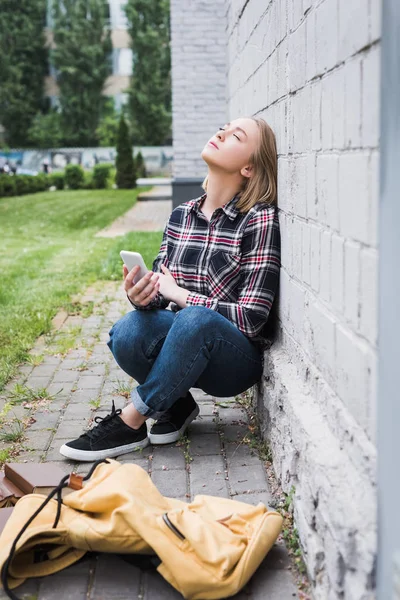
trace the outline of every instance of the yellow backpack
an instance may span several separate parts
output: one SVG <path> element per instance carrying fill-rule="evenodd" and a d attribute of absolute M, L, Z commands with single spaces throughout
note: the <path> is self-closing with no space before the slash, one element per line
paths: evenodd
<path fill-rule="evenodd" d="M 18 501 L 0 537 L 0 564 L 2 585 L 10 598 L 17 597 L 10 591 L 24 582 L 27 578 L 47 575 L 61 570 L 77 561 L 88 551 L 109 552 L 123 554 L 156 554 L 160 562 L 156 570 L 187 599 L 207 599 L 222 598 L 236 594 L 248 581 L 271 548 L 281 531 L 283 520 L 278 512 L 268 510 L 261 502 L 256 506 L 232 500 L 204 495 L 197 495 L 192 503 L 187 503 L 161 495 L 146 472 L 136 464 L 123 464 L 109 458 L 94 464 L 85 485 L 62 498 L 62 491 L 71 481 L 67 475 L 47 498 L 39 494 L 28 494 Z"/>

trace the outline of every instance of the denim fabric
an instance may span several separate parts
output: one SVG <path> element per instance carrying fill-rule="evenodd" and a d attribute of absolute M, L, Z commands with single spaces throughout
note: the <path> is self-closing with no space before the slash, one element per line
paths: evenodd
<path fill-rule="evenodd" d="M 218 397 L 228 397 L 236 395 L 246 390 L 261 379 L 263 366 L 263 352 L 254 344 L 225 317 L 209 308 L 201 306 L 188 306 L 177 312 L 161 309 L 146 311 L 135 310 L 128 313 L 114 324 L 109 333 L 110 339 L 107 343 L 118 365 L 140 384 L 132 391 L 131 398 L 134 405 L 140 413 L 148 417 L 157 418 L 174 404 L 177 399 L 185 395 L 191 387 L 199 388 L 208 394 Z"/>

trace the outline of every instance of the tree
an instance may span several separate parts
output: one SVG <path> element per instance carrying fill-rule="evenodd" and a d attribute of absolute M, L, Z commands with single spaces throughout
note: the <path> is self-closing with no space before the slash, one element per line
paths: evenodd
<path fill-rule="evenodd" d="M 51 51 L 51 60 L 58 72 L 57 81 L 60 91 L 60 104 L 63 128 L 68 145 L 77 146 L 97 145 L 96 131 L 105 105 L 105 98 L 102 94 L 105 81 L 111 70 L 110 58 L 112 50 L 111 32 L 107 23 L 107 0 L 61 0 L 53 3 L 54 37 L 55 48 Z"/>
<path fill-rule="evenodd" d="M 139 151 L 134 159 L 136 172 L 138 177 L 146 178 L 147 176 L 147 172 L 143 156 L 141 152 L 142 151 Z"/>
<path fill-rule="evenodd" d="M 130 189 L 136 187 L 136 176 L 133 158 L 131 140 L 127 124 L 123 115 L 121 115 L 119 125 L 116 150 L 117 154 L 116 159 L 116 183 L 118 188 L 123 189 Z"/>
<path fill-rule="evenodd" d="M 99 145 L 104 147 L 115 146 L 117 138 L 120 117 L 119 113 L 115 110 L 113 98 L 109 98 L 106 102 L 102 117 L 96 130 L 96 135 Z"/>
<path fill-rule="evenodd" d="M 47 114 L 39 113 L 33 118 L 31 126 L 28 131 L 29 140 L 38 148 L 58 147 L 62 144 L 63 140 L 61 117 L 60 113 L 56 109 L 51 109 Z"/>
<path fill-rule="evenodd" d="M 47 55 L 44 30 L 46 22 L 46 0 L 18 0 L 18 5 L 12 0 L 2 0 L 0 14 L 0 120 L 5 129 L 5 140 L 10 147 L 26 147 L 30 145 L 28 137 L 28 130 L 36 113 L 46 108 L 46 102 L 44 98 L 44 77 L 48 71 Z"/>
<path fill-rule="evenodd" d="M 129 30 L 133 55 L 133 71 L 129 91 L 128 107 L 133 137 L 137 145 L 162 145 L 171 135 L 171 92 L 169 6 L 169 0 L 128 0 L 125 9 L 129 25 Z"/>

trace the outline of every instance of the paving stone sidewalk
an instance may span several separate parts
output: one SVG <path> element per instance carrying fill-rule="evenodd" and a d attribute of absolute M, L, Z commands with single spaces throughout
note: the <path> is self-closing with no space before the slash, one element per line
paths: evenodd
<path fill-rule="evenodd" d="M 46 389 L 54 398 L 16 405 L 12 410 L 19 419 L 30 417 L 31 424 L 27 429 L 25 447 L 31 448 L 20 453 L 18 461 L 51 462 L 60 466 L 67 472 L 87 473 L 93 463 L 78 463 L 64 459 L 59 453 L 59 446 L 76 437 L 98 416 L 103 416 L 110 412 L 112 399 L 119 409 L 129 403 L 129 391 L 137 384 L 118 367 L 106 345 L 109 330 L 114 322 L 130 309 L 120 283 L 100 282 L 79 298 L 81 311 L 91 313 L 87 316 L 60 313 L 54 321 L 55 333 L 38 339 L 32 354 L 45 356 L 40 364 L 23 366 L 17 378 L 12 381 L 0 401 L 0 409 L 16 382 L 34 389 Z M 242 441 L 247 429 L 247 412 L 232 398 L 214 398 L 197 389 L 191 389 L 200 407 L 200 416 L 190 427 L 187 442 L 182 445 L 150 446 L 139 453 L 130 453 L 117 458 L 122 462 L 134 462 L 144 468 L 163 495 L 190 501 L 199 493 L 233 498 L 253 504 L 261 502 L 272 508 L 275 503 L 269 492 L 264 466 L 256 454 Z M 142 571 L 115 555 L 87 554 L 79 563 L 55 575 L 29 581 L 16 590 L 18 597 L 42 600 L 118 599 L 169 600 L 182 598 L 157 572 Z M 250 582 L 236 597 L 240 600 L 288 600 L 299 596 L 286 549 L 280 537 Z M 60 348 L 65 349 L 69 344 L 72 348 L 63 356 L 59 355 Z M 0 600 L 7 597 L 0 591 Z"/>

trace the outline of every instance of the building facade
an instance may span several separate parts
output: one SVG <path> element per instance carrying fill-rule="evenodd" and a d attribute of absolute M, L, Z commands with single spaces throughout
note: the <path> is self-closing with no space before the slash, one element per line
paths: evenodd
<path fill-rule="evenodd" d="M 199 155 L 205 143 L 225 122 L 241 116 L 262 116 L 276 133 L 278 152 L 278 201 L 282 243 L 282 264 L 277 305 L 277 335 L 265 356 L 265 375 L 254 393 L 265 436 L 272 449 L 274 470 L 285 493 L 294 488 L 294 514 L 315 600 L 371 600 L 375 590 L 377 551 L 377 462 L 378 252 L 379 129 L 380 91 L 381 7 L 380 0 L 306 0 L 261 2 L 257 0 L 171 0 L 174 161 L 174 205 L 198 196 L 208 168 Z"/>
<path fill-rule="evenodd" d="M 127 101 L 127 95 L 126 91 L 129 86 L 130 78 L 132 71 L 132 51 L 130 47 L 130 36 L 128 32 L 128 24 L 124 8 L 127 0 L 108 0 L 108 20 L 111 31 L 111 36 L 113 48 L 111 56 L 109 57 L 111 74 L 106 80 L 103 91 L 104 95 L 114 98 L 115 109 L 120 110 L 121 106 Z M 59 91 L 56 80 L 56 71 L 50 60 L 50 71 L 45 80 L 45 94 L 50 100 L 52 106 L 58 106 Z M 52 27 L 51 4 L 54 0 L 48 0 L 47 11 L 46 44 L 51 49 L 53 42 Z"/>

